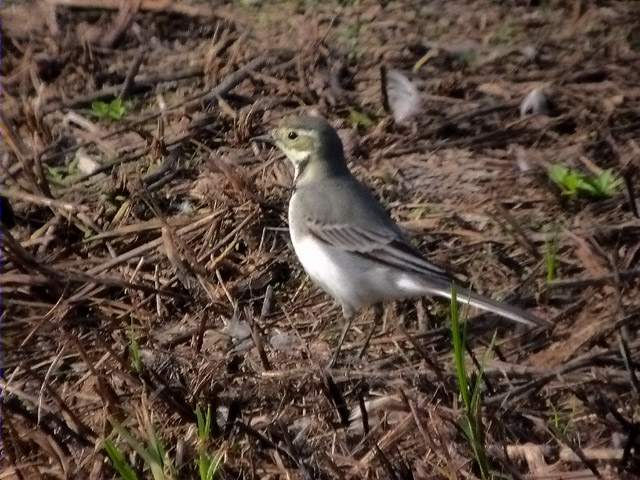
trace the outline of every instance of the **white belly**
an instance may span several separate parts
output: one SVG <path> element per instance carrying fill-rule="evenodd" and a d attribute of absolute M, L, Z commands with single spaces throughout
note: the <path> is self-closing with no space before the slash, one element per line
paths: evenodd
<path fill-rule="evenodd" d="M 348 285 L 341 285 L 349 281 L 347 273 L 340 266 L 336 264 L 335 258 L 331 255 L 328 247 L 309 235 L 305 235 L 291 227 L 292 223 L 291 218 L 291 208 L 289 214 L 290 235 L 294 250 L 305 271 L 316 284 L 339 301 L 343 302 L 343 295 L 339 295 Z"/>
<path fill-rule="evenodd" d="M 348 272 L 339 265 L 337 265 L 335 261 L 329 253 L 327 248 L 322 246 L 318 241 L 309 236 L 294 240 L 292 235 L 292 242 L 297 256 L 304 269 L 311 279 L 326 291 L 335 297 L 343 297 L 349 295 L 341 295 L 348 287 L 350 280 Z"/>
<path fill-rule="evenodd" d="M 421 290 L 408 276 L 386 266 L 372 262 L 348 252 L 343 251 L 325 243 L 304 232 L 292 227 L 291 216 L 291 203 L 289 211 L 290 236 L 296 254 L 305 271 L 314 282 L 330 295 L 346 310 L 356 311 L 364 307 L 380 302 L 414 296 Z"/>

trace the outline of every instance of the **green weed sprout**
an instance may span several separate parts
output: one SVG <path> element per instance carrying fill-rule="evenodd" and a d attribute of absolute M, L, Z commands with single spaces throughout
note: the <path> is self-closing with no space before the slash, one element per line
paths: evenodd
<path fill-rule="evenodd" d="M 482 480 L 491 478 L 490 467 L 486 451 L 484 429 L 481 412 L 481 387 L 484 371 L 484 365 L 493 349 L 495 338 L 495 333 L 488 349 L 483 358 L 478 372 L 474 379 L 468 376 L 465 363 L 466 354 L 464 325 L 461 325 L 456 288 L 452 285 L 450 306 L 451 324 L 455 371 L 459 392 L 463 407 L 462 429 L 474 455 Z"/>
<path fill-rule="evenodd" d="M 587 175 L 575 169 L 569 168 L 559 164 L 553 164 L 548 169 L 548 177 L 561 189 L 562 194 L 570 198 L 583 197 L 591 198 L 596 200 L 609 198 L 618 192 L 622 183 L 622 179 L 616 176 L 610 169 L 604 170 L 597 175 Z"/>

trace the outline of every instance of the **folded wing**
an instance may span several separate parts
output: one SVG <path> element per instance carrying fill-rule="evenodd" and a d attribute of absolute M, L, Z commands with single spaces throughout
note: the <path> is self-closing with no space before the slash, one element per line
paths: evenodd
<path fill-rule="evenodd" d="M 332 246 L 389 266 L 428 277 L 450 282 L 455 280 L 448 272 L 424 259 L 420 252 L 405 241 L 396 231 L 387 229 L 371 229 L 360 226 L 341 224 L 324 224 L 308 217 L 306 221 L 308 230 L 315 238 Z"/>

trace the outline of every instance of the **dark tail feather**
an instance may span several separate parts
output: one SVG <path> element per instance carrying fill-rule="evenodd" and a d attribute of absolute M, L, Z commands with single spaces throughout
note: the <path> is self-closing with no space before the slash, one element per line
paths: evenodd
<path fill-rule="evenodd" d="M 533 327 L 548 327 L 550 323 L 517 307 L 510 305 L 498 302 L 464 288 L 456 286 L 457 298 L 459 304 L 463 305 L 467 304 L 485 311 L 490 312 L 507 319 Z M 451 285 L 447 285 L 443 282 L 435 282 L 430 280 L 423 283 L 427 294 L 433 295 L 449 299 L 451 299 Z"/>

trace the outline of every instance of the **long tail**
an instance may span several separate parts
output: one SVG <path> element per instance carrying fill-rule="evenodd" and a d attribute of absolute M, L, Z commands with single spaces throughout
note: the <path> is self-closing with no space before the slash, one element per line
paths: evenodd
<path fill-rule="evenodd" d="M 533 327 L 549 327 L 549 322 L 541 319 L 517 307 L 496 301 L 456 285 L 456 296 L 459 304 L 462 305 L 468 304 L 472 306 L 495 314 L 507 319 Z M 425 294 L 451 299 L 452 293 L 452 285 L 440 280 L 428 279 L 421 282 L 422 288 Z"/>

